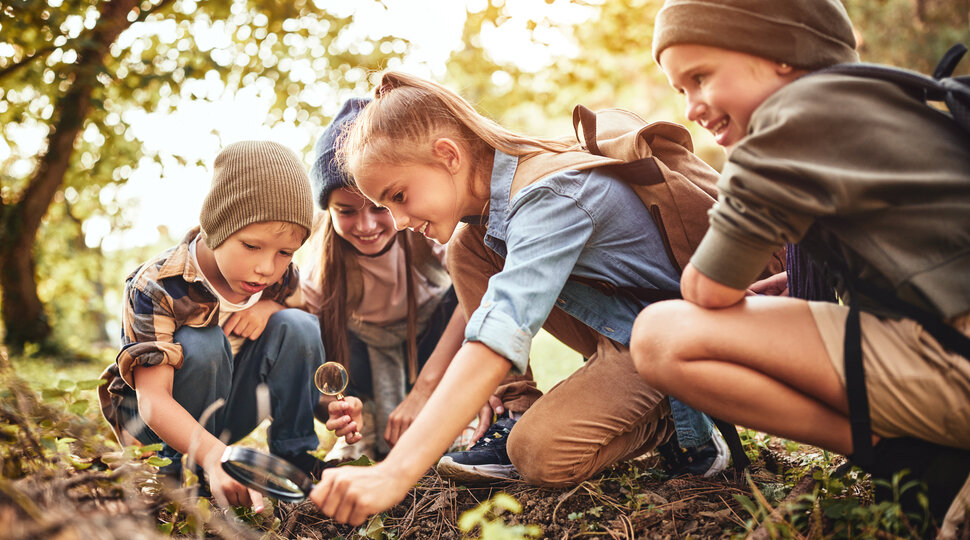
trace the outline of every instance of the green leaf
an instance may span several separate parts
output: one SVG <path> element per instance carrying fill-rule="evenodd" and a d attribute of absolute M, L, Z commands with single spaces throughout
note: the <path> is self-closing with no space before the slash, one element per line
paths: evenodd
<path fill-rule="evenodd" d="M 354 460 L 339 464 L 338 466 L 371 466 L 375 464 L 373 460 L 366 455 L 363 455 L 358 458 Z"/>
<path fill-rule="evenodd" d="M 487 500 L 474 508 L 463 512 L 459 519 L 459 526 L 460 530 L 467 533 L 472 531 L 478 525 L 485 523 L 485 516 L 491 507 Z"/>
<path fill-rule="evenodd" d="M 64 396 L 68 394 L 68 392 L 58 389 L 46 388 L 48 389 L 43 389 L 41 393 L 42 397 L 45 401 L 50 401 Z"/>
<path fill-rule="evenodd" d="M 358 530 L 358 534 L 364 537 L 374 540 L 383 540 L 384 536 L 384 529 L 383 514 L 374 514 L 365 525 Z"/>
<path fill-rule="evenodd" d="M 76 384 L 77 389 L 82 390 L 89 390 L 97 388 L 102 385 L 107 383 L 108 381 L 104 379 L 92 379 L 79 381 Z"/>
<path fill-rule="evenodd" d="M 86 411 L 88 410 L 89 404 L 88 400 L 78 400 L 70 404 L 69 409 L 71 412 L 79 416 L 83 416 Z"/>
<path fill-rule="evenodd" d="M 57 452 L 57 444 L 56 437 L 52 436 L 42 436 L 39 441 L 42 446 L 47 449 L 53 451 Z"/>
<path fill-rule="evenodd" d="M 516 514 L 521 513 L 522 507 L 520 503 L 515 498 L 508 494 L 503 492 L 500 492 L 495 495 L 491 499 L 493 507 L 510 511 Z"/>
<path fill-rule="evenodd" d="M 160 467 L 166 466 L 172 463 L 172 460 L 169 458 L 165 458 L 156 456 L 152 456 L 145 461 L 149 464 L 153 466 Z"/>

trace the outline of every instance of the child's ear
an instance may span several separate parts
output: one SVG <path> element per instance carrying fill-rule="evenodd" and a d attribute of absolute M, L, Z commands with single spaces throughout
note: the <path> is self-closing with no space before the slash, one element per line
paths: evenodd
<path fill-rule="evenodd" d="M 457 173 L 461 165 L 463 155 L 459 146 L 451 138 L 439 138 L 434 141 L 432 147 L 433 154 L 436 159 L 453 174 Z"/>
<path fill-rule="evenodd" d="M 776 62 L 776 73 L 781 76 L 789 75 L 795 70 L 789 63 L 785 62 Z"/>

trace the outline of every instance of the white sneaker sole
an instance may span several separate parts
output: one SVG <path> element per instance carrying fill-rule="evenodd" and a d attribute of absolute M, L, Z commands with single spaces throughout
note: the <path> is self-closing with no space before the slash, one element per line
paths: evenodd
<path fill-rule="evenodd" d="M 443 456 L 436 466 L 436 471 L 441 477 L 458 482 L 485 482 L 499 480 L 510 480 L 517 476 L 513 465 L 490 464 L 478 465 L 467 465 L 458 463 L 448 456 Z"/>
<path fill-rule="evenodd" d="M 717 457 L 708 471 L 702 475 L 706 478 L 711 477 L 726 470 L 731 456 L 730 450 L 725 440 L 719 430 L 715 427 L 713 430 L 711 439 L 718 451 Z"/>

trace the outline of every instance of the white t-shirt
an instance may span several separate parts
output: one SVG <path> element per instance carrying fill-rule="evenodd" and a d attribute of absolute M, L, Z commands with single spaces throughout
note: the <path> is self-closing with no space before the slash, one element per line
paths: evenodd
<path fill-rule="evenodd" d="M 252 295 L 242 303 L 234 303 L 229 301 L 221 295 L 211 282 L 205 275 L 197 259 L 196 246 L 201 236 L 197 236 L 190 244 L 189 251 L 191 263 L 195 266 L 202 281 L 210 290 L 215 295 L 219 302 L 219 323 L 220 327 L 225 324 L 232 314 L 246 309 L 252 306 L 261 299 L 263 290 Z M 240 336 L 234 334 L 228 336 L 233 355 L 237 354 L 242 345 L 245 343 L 246 339 Z"/>

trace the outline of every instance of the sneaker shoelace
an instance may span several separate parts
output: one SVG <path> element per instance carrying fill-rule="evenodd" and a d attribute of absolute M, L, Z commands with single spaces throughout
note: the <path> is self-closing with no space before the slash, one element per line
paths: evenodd
<path fill-rule="evenodd" d="M 508 435 L 510 432 L 510 428 L 500 424 L 501 420 L 492 425 L 486 432 L 470 449 L 489 448 L 495 445 L 504 445 Z"/>

